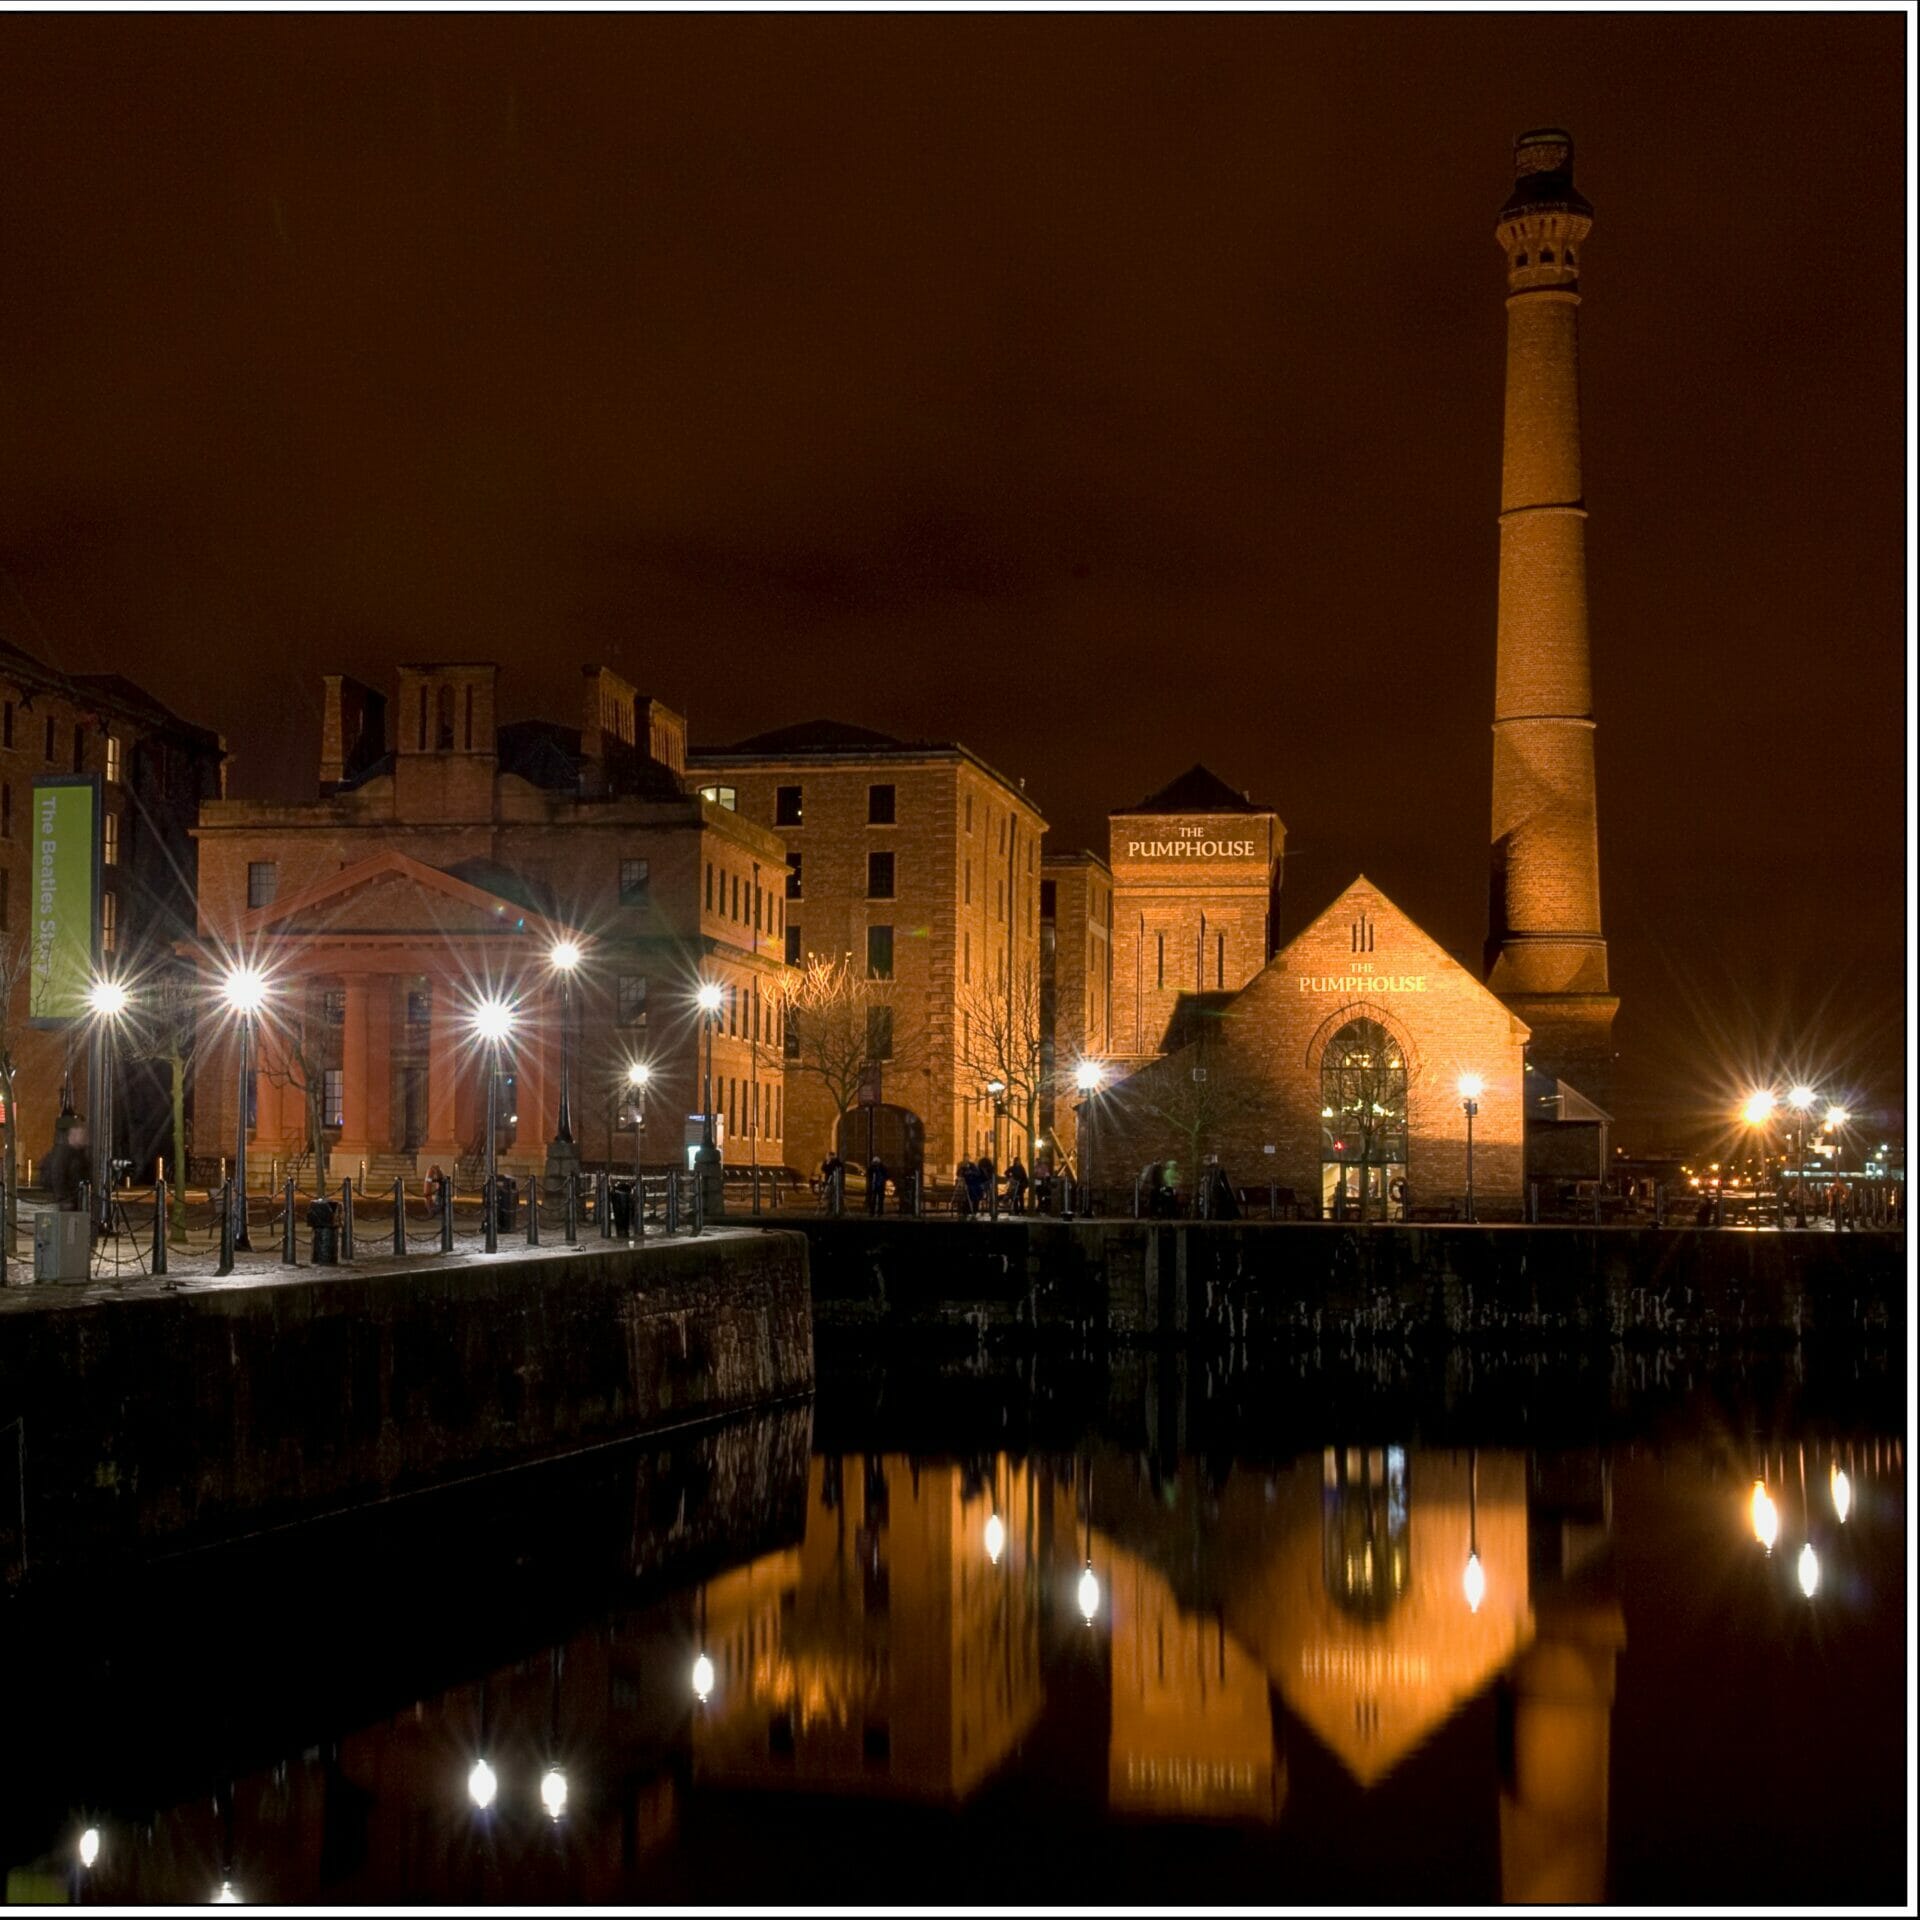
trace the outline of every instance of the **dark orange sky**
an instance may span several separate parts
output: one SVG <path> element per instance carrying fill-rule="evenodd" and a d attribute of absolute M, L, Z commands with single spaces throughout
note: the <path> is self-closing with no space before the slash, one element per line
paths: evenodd
<path fill-rule="evenodd" d="M 500 659 L 512 708 L 570 718 L 578 663 L 605 659 L 685 710 L 702 743 L 825 712 L 905 734 L 961 738 L 1038 797 L 1061 844 L 1104 843 L 1104 816 L 1200 758 L 1278 808 L 1289 827 L 1285 933 L 1362 871 L 1476 965 L 1484 933 L 1504 288 L 1491 230 L 1521 127 L 1567 124 L 1598 220 L 1584 274 L 1583 367 L 1605 911 L 1614 960 L 1624 1142 L 1688 1141 L 1742 1073 L 1774 1063 L 1875 1109 L 1902 1107 L 1905 985 L 1905 23 L 1900 15 L 1483 16 L 17 17 L 0 20 L 0 633 L 62 665 L 126 671 L 232 743 L 235 793 L 295 794 L 313 778 L 319 673 L 434 655 Z"/>

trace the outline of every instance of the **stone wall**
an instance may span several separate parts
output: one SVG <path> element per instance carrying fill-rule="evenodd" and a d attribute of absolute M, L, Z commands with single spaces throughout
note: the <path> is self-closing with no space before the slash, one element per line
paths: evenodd
<path fill-rule="evenodd" d="M 191 1546 L 811 1391 L 813 1356 L 805 1248 L 796 1235 L 780 1233 L 543 1259 L 515 1259 L 69 1304 L 17 1303 L 0 1321 L 0 1579 L 82 1559 Z"/>

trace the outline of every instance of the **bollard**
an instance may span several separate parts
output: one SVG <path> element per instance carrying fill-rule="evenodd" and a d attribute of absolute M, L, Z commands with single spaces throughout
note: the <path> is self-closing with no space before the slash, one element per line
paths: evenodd
<path fill-rule="evenodd" d="M 665 1230 L 671 1236 L 679 1231 L 679 1175 L 677 1170 L 669 1172 L 666 1196 L 665 1219 Z"/>
<path fill-rule="evenodd" d="M 485 1252 L 492 1254 L 498 1250 L 498 1227 L 496 1177 L 489 1174 L 482 1181 L 483 1223 L 482 1243 Z"/>
<path fill-rule="evenodd" d="M 610 1175 L 603 1168 L 595 1175 L 595 1210 L 602 1239 L 611 1239 L 612 1233 L 610 1198 Z"/>
<path fill-rule="evenodd" d="M 539 1217 L 542 1181 L 540 1175 L 532 1175 L 528 1181 L 526 1243 L 531 1249 L 540 1246 Z"/>
<path fill-rule="evenodd" d="M 297 1232 L 294 1216 L 296 1189 L 294 1177 L 289 1176 L 284 1189 L 282 1265 L 297 1266 Z"/>
<path fill-rule="evenodd" d="M 564 1216 L 563 1229 L 565 1241 L 571 1245 L 578 1243 L 578 1171 L 570 1170 L 566 1176 L 564 1199 Z"/>
<path fill-rule="evenodd" d="M 917 1219 L 924 1217 L 923 1174 L 921 1168 L 915 1168 L 911 1177 L 912 1216 Z"/>
<path fill-rule="evenodd" d="M 404 1257 L 406 1252 L 405 1195 L 404 1177 L 396 1176 L 394 1188 L 393 1252 L 396 1257 Z"/>
<path fill-rule="evenodd" d="M 342 1181 L 341 1214 L 339 1252 L 341 1260 L 352 1260 L 355 1251 L 353 1182 L 350 1176 Z"/>
<path fill-rule="evenodd" d="M 168 1198 L 167 1183 L 163 1177 L 156 1180 L 154 1191 L 154 1212 L 151 1269 L 156 1276 L 168 1273 L 168 1253 L 167 1232 Z"/>
<path fill-rule="evenodd" d="M 704 1231 L 704 1201 L 705 1181 L 697 1172 L 694 1178 L 693 1219 L 691 1231 L 696 1236 Z"/>
<path fill-rule="evenodd" d="M 445 1254 L 451 1254 L 454 1248 L 453 1199 L 452 1176 L 448 1175 L 442 1179 L 440 1195 L 441 1229 L 441 1251 Z"/>
<path fill-rule="evenodd" d="M 1136 1176 L 1133 1184 L 1132 1205 L 1132 1215 L 1136 1220 L 1141 1216 L 1141 1182 L 1140 1177 Z"/>
<path fill-rule="evenodd" d="M 217 1274 L 221 1276 L 230 1275 L 234 1269 L 234 1209 L 232 1184 L 230 1180 L 223 1180 L 221 1187 L 220 1218 L 221 1230 L 220 1250 Z"/>
<path fill-rule="evenodd" d="M 637 1244 L 645 1240 L 647 1191 L 646 1180 L 643 1175 L 636 1173 L 633 1188 L 631 1220 L 633 1241 Z"/>

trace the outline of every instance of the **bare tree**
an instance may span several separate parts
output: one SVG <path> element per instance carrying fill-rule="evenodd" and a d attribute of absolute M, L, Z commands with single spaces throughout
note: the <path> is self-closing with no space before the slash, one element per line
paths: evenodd
<path fill-rule="evenodd" d="M 996 985 L 964 985 L 959 996 L 960 1026 L 959 1060 L 963 1071 L 981 1086 L 996 1080 L 1002 1084 L 1007 1109 L 1023 1114 L 1030 1159 L 1035 1139 L 1044 1060 L 1041 988 L 1037 969 L 1015 970 Z"/>
<path fill-rule="evenodd" d="M 810 955 L 779 987 L 785 1039 L 785 1075 L 810 1077 L 821 1085 L 837 1119 L 855 1105 L 873 1066 L 884 1065 L 895 1071 L 913 1071 L 925 1055 L 925 1021 L 905 1018 L 894 980 L 869 976 L 850 953 L 834 958 Z"/>
<path fill-rule="evenodd" d="M 143 993 L 143 1018 L 131 1048 L 133 1055 L 167 1068 L 169 1082 L 172 1179 L 169 1200 L 169 1238 L 176 1244 L 186 1243 L 186 1193 L 190 1148 L 186 1115 L 187 1088 L 194 1072 L 200 1028 L 201 996 L 194 976 L 183 969 L 167 973 Z"/>
<path fill-rule="evenodd" d="M 1371 1209 L 1373 1168 L 1406 1164 L 1410 1081 L 1413 1071 L 1399 1043 L 1378 1020 L 1363 1017 L 1347 1023 L 1330 1041 L 1321 1063 L 1322 1121 L 1334 1164 L 1356 1174 L 1359 1220 L 1366 1223 Z"/>
<path fill-rule="evenodd" d="M 284 1021 L 275 1021 L 270 1048 L 265 1049 L 260 1071 L 270 1084 L 293 1089 L 303 1094 L 306 1142 L 311 1154 L 316 1192 L 327 1185 L 328 1153 L 325 1120 L 326 1074 L 338 1066 L 338 1037 L 328 1016 L 325 1001 L 307 993 L 297 999 Z"/>
<path fill-rule="evenodd" d="M 1252 1103 L 1250 1092 L 1225 1057 L 1212 1016 L 1205 1021 L 1192 1043 L 1137 1073 L 1115 1090 L 1125 1107 L 1146 1117 L 1174 1135 L 1187 1164 L 1192 1170 L 1196 1195 L 1199 1190 L 1200 1171 L 1227 1131 L 1249 1115 Z"/>

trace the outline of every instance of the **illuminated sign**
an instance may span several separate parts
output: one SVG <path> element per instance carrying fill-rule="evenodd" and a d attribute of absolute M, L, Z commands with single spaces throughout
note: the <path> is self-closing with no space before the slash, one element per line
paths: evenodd
<path fill-rule="evenodd" d="M 1249 858 L 1260 856 L 1261 844 L 1257 839 L 1219 838 L 1217 828 L 1195 824 L 1179 826 L 1172 838 L 1128 840 L 1125 844 L 1127 858 L 1182 859 Z"/>
<path fill-rule="evenodd" d="M 29 1023 L 36 1028 L 60 1028 L 84 1019 L 98 952 L 100 876 L 100 785 L 94 776 L 55 776 L 34 782 L 32 809 L 32 906 L 29 951 Z"/>

